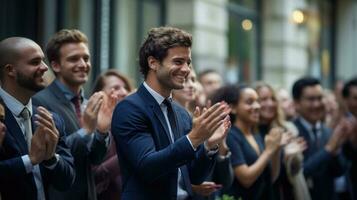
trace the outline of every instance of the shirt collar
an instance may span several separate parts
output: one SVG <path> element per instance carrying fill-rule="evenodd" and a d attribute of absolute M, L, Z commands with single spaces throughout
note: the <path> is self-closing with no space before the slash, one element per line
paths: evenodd
<path fill-rule="evenodd" d="M 307 120 L 300 116 L 300 120 L 302 124 L 306 129 L 310 131 L 311 130 L 312 130 L 315 125 L 316 130 L 320 130 L 321 128 L 321 122 L 319 121 L 314 125 L 308 122 Z"/>
<path fill-rule="evenodd" d="M 4 90 L 0 87 L 0 95 L 6 105 L 13 114 L 14 116 L 19 117 L 22 111 L 26 106 L 29 111 L 30 111 L 31 117 L 33 113 L 32 106 L 32 101 L 30 97 L 30 99 L 26 105 L 24 105 L 19 101 L 15 98 L 9 94 Z"/>
<path fill-rule="evenodd" d="M 74 93 L 69 89 L 69 88 L 60 81 L 57 79 L 56 78 L 55 83 L 60 89 L 63 93 L 66 99 L 70 101 L 76 96 L 78 95 Z M 83 101 L 84 97 L 83 91 L 81 88 L 80 92 L 81 102 Z"/>
<path fill-rule="evenodd" d="M 148 90 L 148 91 L 154 98 L 159 105 L 161 105 L 165 99 L 165 97 L 164 97 L 154 90 L 145 82 L 143 82 L 144 87 Z M 172 94 L 169 94 L 171 95 L 167 98 L 171 101 L 172 101 Z"/>

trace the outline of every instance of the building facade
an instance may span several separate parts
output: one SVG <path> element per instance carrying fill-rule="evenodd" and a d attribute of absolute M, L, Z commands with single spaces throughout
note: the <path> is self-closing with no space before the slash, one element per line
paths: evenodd
<path fill-rule="evenodd" d="M 356 50 L 357 40 L 355 36 L 357 31 L 357 1 L 351 0 L 264 0 L 110 0 L 0 0 L 0 39 L 10 36 L 23 36 L 31 38 L 43 46 L 52 34 L 61 28 L 78 28 L 89 36 L 93 70 L 91 75 L 92 79 L 87 85 L 88 89 L 98 74 L 109 68 L 115 68 L 132 78 L 134 83 L 139 83 L 142 79 L 138 69 L 138 49 L 147 31 L 152 27 L 168 25 L 182 28 L 193 34 L 194 41 L 193 50 L 193 64 L 198 72 L 205 69 L 215 69 L 223 75 L 225 81 L 230 83 L 241 82 L 251 83 L 257 80 L 263 80 L 277 87 L 290 88 L 291 84 L 299 77 L 305 75 L 311 75 L 321 78 L 325 86 L 332 86 L 337 79 L 347 79 L 356 74 L 355 66 L 357 62 Z"/>

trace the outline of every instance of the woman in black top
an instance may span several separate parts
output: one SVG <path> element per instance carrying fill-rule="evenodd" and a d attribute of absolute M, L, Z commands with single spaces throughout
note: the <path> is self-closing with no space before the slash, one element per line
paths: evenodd
<path fill-rule="evenodd" d="M 231 107 L 231 113 L 232 127 L 228 136 L 227 143 L 231 152 L 231 161 L 234 172 L 235 179 L 231 188 L 225 193 L 232 195 L 236 198 L 242 197 L 243 200 L 260 199 L 271 199 L 271 189 L 272 183 L 279 174 L 280 160 L 280 143 L 282 132 L 281 128 L 274 128 L 267 134 L 264 141 L 260 135 L 256 133 L 255 128 L 259 121 L 259 117 L 260 105 L 258 101 L 258 96 L 254 89 L 243 86 L 225 86 L 217 91 L 215 96 L 212 99 L 213 102 L 226 101 Z"/>
<path fill-rule="evenodd" d="M 261 106 L 258 130 L 264 140 L 265 135 L 274 127 L 280 127 L 285 130 L 284 134 L 282 136 L 281 146 L 283 146 L 283 152 L 281 169 L 282 169 L 277 181 L 273 185 L 274 200 L 284 199 L 307 200 L 311 199 L 302 170 L 303 160 L 302 152 L 306 149 L 306 144 L 303 138 L 298 137 L 298 131 L 294 124 L 285 120 L 282 110 L 276 96 L 274 89 L 266 83 L 261 82 L 256 85 L 255 89 L 259 97 L 259 102 Z"/>

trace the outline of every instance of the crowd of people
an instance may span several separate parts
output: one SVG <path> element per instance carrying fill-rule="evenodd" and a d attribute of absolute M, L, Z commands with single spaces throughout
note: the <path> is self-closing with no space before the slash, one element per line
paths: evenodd
<path fill-rule="evenodd" d="M 353 78 L 331 92 L 325 89 L 317 78 L 306 76 L 295 81 L 291 93 L 282 88 L 275 89 L 269 83 L 259 82 L 252 84 L 225 84 L 219 73 L 212 69 L 197 73 L 194 69 L 191 58 L 192 36 L 183 30 L 171 27 L 159 27 L 150 30 L 139 51 L 139 65 L 145 81 L 135 90 L 130 79 L 112 68 L 96 78 L 90 97 L 85 98 L 83 86 L 88 80 L 92 66 L 87 36 L 80 31 L 64 29 L 54 34 L 48 42 L 44 54 L 40 46 L 30 39 L 22 37 L 9 37 L 0 42 L 0 200 L 28 199 L 33 200 L 53 199 L 64 200 L 138 200 L 142 199 L 165 200 L 241 199 L 296 200 L 357 200 L 357 78 Z M 49 67 L 56 78 L 48 84 L 44 76 Z"/>

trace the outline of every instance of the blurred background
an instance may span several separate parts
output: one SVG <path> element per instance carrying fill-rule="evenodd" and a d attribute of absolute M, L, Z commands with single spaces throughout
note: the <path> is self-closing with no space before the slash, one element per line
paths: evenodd
<path fill-rule="evenodd" d="M 193 34 L 194 43 L 192 52 L 194 66 L 198 72 L 207 69 L 214 69 L 220 72 L 226 82 L 244 82 L 249 83 L 259 80 L 263 80 L 275 86 L 290 89 L 292 83 L 299 77 L 303 75 L 311 75 L 322 79 L 323 86 L 332 88 L 339 80 L 346 80 L 357 74 L 357 0 L 351 0 L 170 0 L 0 0 L 0 40 L 10 36 L 22 36 L 30 38 L 37 42 L 44 48 L 46 43 L 52 34 L 63 28 L 76 28 L 86 33 L 89 38 L 92 57 L 92 80 L 103 71 L 109 68 L 117 68 L 124 74 L 132 78 L 134 83 L 139 83 L 141 79 L 137 59 L 138 49 L 148 30 L 152 27 L 168 25 L 182 28 Z M 86 87 L 91 87 L 93 81 L 89 81 Z"/>

